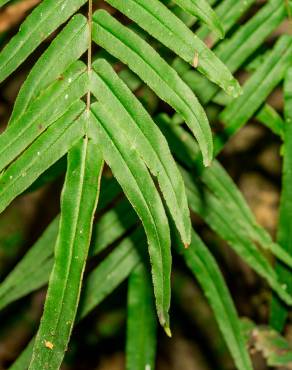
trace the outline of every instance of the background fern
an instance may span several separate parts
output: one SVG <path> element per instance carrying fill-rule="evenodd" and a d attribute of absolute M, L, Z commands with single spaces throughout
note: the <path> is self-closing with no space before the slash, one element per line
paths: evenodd
<path fill-rule="evenodd" d="M 10 269 L 0 285 L 0 307 L 5 318 L 20 299 L 49 284 L 43 314 L 36 334 L 10 368 L 15 369 L 59 369 L 71 340 L 72 328 L 126 280 L 128 285 L 127 308 L 126 369 L 155 369 L 158 322 L 171 337 L 170 303 L 172 289 L 176 301 L 183 302 L 182 286 L 188 283 L 187 267 L 199 284 L 206 297 L 236 368 L 246 370 L 254 368 L 248 350 L 249 336 L 255 341 L 255 349 L 263 350 L 269 366 L 292 366 L 291 349 L 281 334 L 292 302 L 290 230 L 290 148 L 292 37 L 286 33 L 269 44 L 265 40 L 290 15 L 290 1 L 270 0 L 258 7 L 253 0 L 238 1 L 176 0 L 108 0 L 104 1 L 66 0 L 43 0 L 30 11 L 15 35 L 2 33 L 0 59 L 0 82 L 13 77 L 16 70 L 37 51 L 39 57 L 30 70 L 18 93 L 7 127 L 0 136 L 0 209 L 2 213 L 18 197 L 46 186 L 65 174 L 60 203 L 60 214 L 47 223 L 45 230 L 18 263 Z M 215 157 L 220 153 L 230 138 L 254 117 L 283 140 L 283 185 L 277 241 L 259 224 L 233 180 Z M 197 233 L 200 228 L 192 215 L 197 215 L 248 265 L 267 283 L 272 293 L 269 327 L 258 327 L 250 321 L 240 321 L 230 292 L 211 249 Z M 269 95 L 285 79 L 285 114 L 284 119 L 267 101 Z M 240 71 L 250 72 L 242 88 L 232 74 Z M 0 0 L 2 14 L 19 2 Z M 42 47 L 49 36 L 51 41 L 46 49 Z"/>

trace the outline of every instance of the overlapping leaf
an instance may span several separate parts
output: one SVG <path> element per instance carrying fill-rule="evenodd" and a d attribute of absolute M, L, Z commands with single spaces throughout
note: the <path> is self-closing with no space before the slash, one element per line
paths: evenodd
<path fill-rule="evenodd" d="M 88 30 L 88 24 L 86 18 L 81 15 L 75 15 L 68 23 L 52 42 L 46 51 L 42 55 L 31 70 L 28 76 L 22 86 L 16 99 L 11 117 L 10 116 L 9 124 L 11 124 L 18 121 L 21 116 L 25 113 L 30 104 L 41 92 L 58 78 L 62 80 L 66 78 L 72 82 L 73 81 L 72 77 L 62 75 L 69 67 L 74 62 L 87 50 L 89 33 Z"/>
<path fill-rule="evenodd" d="M 59 118 L 72 105 L 77 114 L 82 112 L 82 105 L 79 99 L 87 92 L 88 80 L 85 65 L 81 62 L 76 62 L 68 69 L 64 75 L 64 80 L 57 80 L 50 86 L 46 90 L 39 98 L 34 101 L 24 115 L 19 117 L 15 123 L 8 127 L 0 137 L 0 169 L 1 171 L 24 151 L 41 133 L 45 131 L 47 127 Z"/>
<path fill-rule="evenodd" d="M 162 202 L 152 179 L 136 148 L 135 143 L 130 142 L 125 135 L 119 135 L 119 126 L 114 116 L 100 103 L 94 103 L 91 107 L 92 112 L 91 123 L 92 135 L 96 137 L 101 148 L 105 160 L 123 189 L 127 197 L 140 217 L 146 232 L 149 244 L 149 250 L 151 262 L 156 303 L 158 315 L 161 324 L 169 333 L 169 320 L 168 313 L 170 302 L 170 276 L 171 266 L 170 239 L 168 222 Z"/>
<path fill-rule="evenodd" d="M 168 206 L 171 214 L 177 226 L 183 241 L 186 245 L 190 243 L 190 234 L 191 226 L 186 196 L 183 181 L 171 154 L 165 139 L 154 123 L 150 116 L 135 97 L 122 82 L 109 65 L 103 60 L 99 60 L 94 63 L 93 67 L 95 72 L 92 76 L 91 89 L 93 93 L 99 102 L 108 108 L 115 117 L 121 131 L 121 135 L 127 136 L 129 140 L 139 153 L 154 176 L 156 176 L 162 192 Z"/>
<path fill-rule="evenodd" d="M 139 250 L 141 250 L 145 243 L 145 239 L 143 233 L 140 229 L 138 229 L 123 240 L 114 251 L 109 254 L 89 275 L 87 279 L 81 295 L 79 309 L 77 315 L 77 322 L 83 318 L 95 307 L 100 303 L 116 288 L 128 277 L 131 272 L 140 261 L 140 257 Z M 28 368 L 33 349 L 34 342 L 34 338 L 33 338 L 15 362 L 10 368 L 10 370 L 21 370 L 25 368 Z M 99 290 L 95 288 L 99 286 Z"/>
<path fill-rule="evenodd" d="M 90 181 L 100 176 L 102 159 L 99 154 L 86 175 L 85 160 L 71 179 L 73 161 L 88 150 L 76 152 L 72 148 L 83 135 L 89 135 L 90 141 L 82 146 L 91 145 L 100 150 L 143 223 L 148 241 L 157 311 L 161 324 L 169 329 L 170 273 L 171 263 L 168 221 L 161 197 L 148 170 L 155 176 L 167 206 L 184 243 L 190 244 L 190 222 L 184 185 L 163 136 L 150 117 L 105 61 L 97 61 L 90 76 L 85 65 L 77 60 L 88 49 L 90 32 L 85 16 L 77 15 L 71 19 L 32 69 L 18 96 L 8 129 L 0 136 L 0 169 L 4 170 L 0 179 L 0 210 L 5 209 L 12 200 L 26 189 L 47 169 L 69 151 L 69 164 L 62 202 L 61 224 L 57 244 L 55 266 L 50 284 L 45 312 L 35 346 L 31 369 L 59 368 L 73 326 L 90 235 L 94 206 L 93 196 L 98 193 L 98 181 Z M 197 93 L 202 102 L 214 101 L 223 105 L 228 104 L 221 117 L 230 128 L 225 129 L 226 136 L 231 136 L 255 114 L 271 91 L 282 79 L 291 59 L 291 37 L 283 38 L 246 84 L 244 95 L 233 102 L 222 93 L 217 94 L 219 86 L 236 97 L 241 90 L 226 66 L 234 73 L 260 45 L 270 32 L 284 19 L 287 10 L 282 0 L 271 0 L 235 33 L 230 39 L 216 47 L 215 54 L 182 23 L 194 24 L 196 16 L 218 35 L 211 35 L 210 45 L 216 43 L 223 30 L 228 31 L 254 1 L 248 0 L 241 4 L 231 0 L 222 1 L 217 8 L 222 25 L 206 1 L 174 0 L 178 7 L 168 8 L 160 1 L 130 0 L 126 3 L 119 0 L 106 0 L 112 5 L 188 63 L 195 67 L 211 81 L 206 79 L 177 58 L 173 65 L 178 73 L 151 47 L 146 33 L 141 37 L 103 11 L 96 11 L 93 21 L 93 38 L 96 43 L 133 70 L 160 98 L 173 107 L 187 124 L 198 141 L 206 165 L 210 164 L 212 156 L 212 137 L 208 121 L 203 109 L 188 85 Z M 200 176 L 199 182 L 184 174 L 191 207 L 249 263 L 260 275 L 264 277 L 286 303 L 291 304 L 291 298 L 283 286 L 282 281 L 258 249 L 255 242 L 268 249 L 287 265 L 292 266 L 292 258 L 270 239 L 268 234 L 259 226 L 229 177 L 217 163 L 205 171 L 201 167 L 198 146 L 180 127 L 176 134 L 182 141 L 168 137 L 171 148 L 190 169 L 197 169 Z M 87 1 L 83 0 L 44 1 L 27 17 L 20 30 L 0 53 L 0 82 L 9 76 L 40 44 L 43 40 L 71 17 Z M 250 365 L 242 341 L 233 307 L 219 272 L 207 250 L 201 248 L 195 256 L 193 249 L 186 252 L 191 268 L 196 271 L 204 290 L 214 292 L 208 297 L 239 369 L 249 369 Z M 140 260 L 134 244 L 140 244 L 141 232 L 137 231 L 132 238 L 127 238 L 90 274 L 79 309 L 78 320 L 86 314 L 123 280 L 127 277 Z M 45 235 L 11 277 L 0 293 L 0 307 L 45 284 L 52 265 L 52 246 L 57 234 L 55 220 Z M 136 224 L 136 218 L 126 202 L 120 202 L 116 207 L 117 212 L 108 211 L 97 225 L 91 255 L 97 254 Z M 128 340 L 128 368 L 153 366 L 154 341 L 151 333 L 140 338 L 150 339 L 148 349 L 152 356 L 137 359 L 130 350 L 134 345 Z M 138 306 L 129 300 L 133 315 L 129 315 L 129 329 L 137 322 L 137 308 L 151 290 L 138 289 L 131 278 L 129 297 L 139 298 Z M 270 108 L 266 107 L 256 116 L 278 134 L 282 133 L 282 123 Z M 91 106 L 90 121 L 88 100 L 86 113 L 82 98 L 92 91 L 97 101 Z M 30 355 L 27 351 L 13 369 L 27 368 Z M 81 206 L 80 190 L 85 185 L 85 210 L 91 198 L 91 211 L 86 213 Z M 39 259 L 28 277 L 25 267 L 32 258 Z M 199 37 L 205 38 L 209 33 L 205 25 L 198 30 Z M 133 78 L 131 86 L 135 89 L 142 85 L 139 79 Z M 226 140 L 220 141 L 217 136 L 216 155 Z M 64 218 L 72 213 L 75 222 L 70 223 Z M 73 200 L 68 196 L 70 189 L 75 189 Z M 121 223 L 119 212 L 128 214 Z M 139 340 L 140 353 L 146 344 Z M 40 249 L 45 243 L 49 243 L 46 251 Z M 150 311 L 144 318 L 154 319 Z M 224 316 L 230 325 L 222 325 Z M 76 244 L 83 244 L 85 248 L 77 249 Z M 79 206 L 71 206 L 75 198 Z M 80 180 L 83 175 L 89 184 Z M 8 2 L 0 0 L 0 7 Z M 179 7 L 192 14 L 187 15 Z M 62 285 L 56 282 L 62 277 Z M 23 278 L 22 285 L 16 282 Z M 68 317 L 69 324 L 63 318 Z"/>
<path fill-rule="evenodd" d="M 264 229 L 257 224 L 254 218 L 236 187 L 223 169 L 215 162 L 210 168 L 204 169 L 201 175 L 201 180 L 207 187 L 203 186 L 192 178 L 186 171 L 182 171 L 184 180 L 186 185 L 189 203 L 192 210 L 200 215 L 210 226 L 215 231 L 234 248 L 237 253 L 253 268 L 268 281 L 270 285 L 280 296 L 287 303 L 292 304 L 292 297 L 286 292 L 285 287 L 267 260 L 257 248 L 254 242 L 257 241 L 265 248 L 269 249 L 283 261 L 287 266 L 291 266 L 292 261 L 288 254 L 283 251 L 280 246 L 275 244 Z M 193 168 L 196 161 L 198 151 L 196 150 L 194 140 L 180 127 L 169 127 L 164 132 L 171 143 L 171 148 L 181 161 Z M 162 126 L 168 119 L 164 117 L 160 117 L 159 121 Z"/>
<path fill-rule="evenodd" d="M 236 97 L 241 91 L 238 83 L 233 77 L 229 71 L 225 66 L 209 49 L 199 38 L 195 35 L 166 7 L 159 0 L 150 0 L 146 2 L 142 0 L 130 0 L 126 3 L 121 0 L 108 0 L 106 1 L 133 20 L 162 43 L 172 50 L 188 63 L 197 67 L 200 72 L 206 75 L 209 79 L 217 84 L 221 87 L 228 93 Z M 221 28 L 217 22 L 216 29 Z M 215 19 L 212 19 L 212 24 L 214 24 Z M 202 5 L 195 1 L 196 5 Z M 180 3 L 187 2 L 179 0 Z"/>
<path fill-rule="evenodd" d="M 87 1 L 85 0 L 57 0 L 53 2 L 50 0 L 43 0 L 39 6 L 35 8 L 22 24 L 18 32 L 11 40 L 3 50 L 0 55 L 0 82 L 9 76 L 44 40 L 71 16 Z"/>
<path fill-rule="evenodd" d="M 43 286 L 48 283 L 51 270 L 53 266 L 53 252 L 58 233 L 59 217 L 56 217 L 51 223 L 36 243 L 30 248 L 28 252 L 0 285 L 0 309 Z M 93 236 L 90 251 L 90 256 L 98 254 L 121 237 L 132 227 L 136 224 L 137 220 L 135 213 L 126 201 L 122 200 L 116 204 L 115 208 L 108 211 L 101 217 L 93 228 Z M 102 210 L 108 203 L 112 202 L 117 194 L 114 190 L 108 194 L 105 189 L 101 194 L 103 201 L 103 208 L 100 201 L 98 209 Z M 112 182 L 106 184 L 106 188 L 109 189 Z M 124 215 L 122 219 L 120 215 Z"/>
<path fill-rule="evenodd" d="M 85 134 L 85 128 L 84 115 L 81 114 L 84 109 L 84 104 L 78 100 L 71 109 L 60 118 L 25 151 L 21 154 L 19 158 L 8 167 L 2 174 L 0 178 L 1 189 L 0 192 L 0 210 L 3 211 L 15 197 L 19 195 L 25 190 L 46 170 L 67 153 L 70 148 Z"/>
<path fill-rule="evenodd" d="M 189 88 L 179 77 L 176 73 L 159 55 L 148 43 L 143 40 L 104 11 L 99 11 L 94 14 L 93 21 L 93 40 L 117 58 L 126 64 L 146 82 L 160 98 L 164 100 L 169 104 L 184 117 L 186 122 L 196 137 L 198 141 L 203 154 L 204 161 L 207 166 L 210 162 L 212 157 L 212 138 L 210 129 L 207 118 L 203 109 Z"/>
<path fill-rule="evenodd" d="M 177 4 L 187 12 L 192 15 L 199 18 L 209 26 L 209 28 L 213 30 L 220 38 L 224 38 L 224 30 L 220 20 L 217 15 L 212 9 L 209 4 L 206 0 L 175 0 L 176 5 Z"/>

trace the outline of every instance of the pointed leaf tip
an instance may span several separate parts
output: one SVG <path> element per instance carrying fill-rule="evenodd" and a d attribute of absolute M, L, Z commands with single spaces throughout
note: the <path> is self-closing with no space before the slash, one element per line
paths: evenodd
<path fill-rule="evenodd" d="M 204 158 L 203 161 L 204 167 L 210 167 L 212 163 L 212 159 L 206 158 Z"/>
<path fill-rule="evenodd" d="M 164 326 L 164 330 L 167 336 L 170 338 L 172 337 L 172 334 L 170 329 L 169 326 Z"/>
<path fill-rule="evenodd" d="M 232 97 L 236 98 L 243 94 L 243 92 L 242 88 L 237 80 L 232 80 L 229 86 L 228 85 L 226 92 L 227 90 L 228 95 L 232 96 Z"/>

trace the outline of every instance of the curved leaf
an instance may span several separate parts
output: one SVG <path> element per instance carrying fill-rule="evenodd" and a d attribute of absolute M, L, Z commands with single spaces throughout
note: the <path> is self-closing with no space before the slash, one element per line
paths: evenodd
<path fill-rule="evenodd" d="M 0 213 L 4 210 L 16 196 L 20 195 L 25 190 L 46 170 L 66 153 L 71 147 L 84 133 L 84 117 L 77 118 L 81 113 L 84 108 L 83 103 L 77 102 L 67 113 L 58 120 L 42 135 L 0 176 Z"/>
<path fill-rule="evenodd" d="M 238 315 L 228 289 L 216 261 L 196 233 L 192 232 L 192 243 L 188 249 L 180 248 L 181 251 L 188 266 L 198 280 L 211 306 L 220 329 L 232 356 L 238 369 L 243 370 L 251 370 L 252 366 L 245 343 L 244 337 L 242 332 Z"/>
<path fill-rule="evenodd" d="M 207 166 L 210 162 L 212 157 L 212 137 L 207 118 L 203 109 L 187 85 L 181 80 L 177 74 L 159 55 L 154 49 L 137 35 L 118 22 L 106 12 L 100 10 L 95 13 L 93 19 L 93 40 L 99 45 L 126 64 L 148 84 L 158 96 L 169 104 L 184 117 L 186 122 L 196 137 L 198 141 L 203 154 L 204 162 Z"/>
<path fill-rule="evenodd" d="M 30 249 L 0 285 L 0 311 L 2 309 L 12 302 L 41 287 L 47 283 L 53 263 L 53 254 L 52 254 L 58 231 L 59 223 L 59 217 L 56 217 L 47 228 L 40 238 L 38 240 Z"/>
<path fill-rule="evenodd" d="M 287 293 L 285 285 L 280 281 L 279 277 L 275 272 L 267 260 L 257 248 L 252 241 L 245 237 L 245 231 L 242 231 L 234 221 L 234 218 L 229 214 L 231 213 L 223 209 L 224 201 L 222 202 L 207 190 L 202 193 L 200 187 L 198 187 L 187 173 L 183 171 L 183 176 L 186 183 L 190 208 L 201 216 L 217 234 L 221 236 L 223 240 L 226 240 L 230 246 L 235 250 L 238 255 L 245 260 L 247 264 L 261 276 L 266 279 L 271 287 L 286 304 L 292 305 L 292 296 L 288 293 Z"/>
<path fill-rule="evenodd" d="M 271 106 L 269 104 L 265 104 L 256 115 L 256 119 L 261 123 L 270 129 L 273 133 L 277 135 L 282 139 L 283 139 L 284 135 L 284 125 L 285 127 L 284 121 L 279 113 Z"/>
<path fill-rule="evenodd" d="M 233 73 L 239 69 L 248 59 L 264 42 L 267 37 L 279 26 L 286 16 L 286 11 L 284 2 L 281 0 L 269 0 L 261 9 L 235 32 L 230 38 L 223 41 L 214 49 L 214 52 L 230 70 Z M 207 80 L 202 78 L 196 71 L 190 70 L 184 74 L 183 79 L 189 84 L 191 83 L 192 88 L 199 98 L 202 103 L 207 103 L 215 96 L 218 91 L 218 87 Z"/>
<path fill-rule="evenodd" d="M 256 0 L 247 0 L 243 2 L 239 2 L 238 0 L 222 0 L 215 9 L 215 13 L 220 20 L 224 33 L 227 33 L 236 23 L 246 12 Z M 202 25 L 195 33 L 202 39 L 208 38 L 208 45 L 212 47 L 219 41 L 220 35 L 219 33 L 215 34 L 210 34 L 210 32 L 207 25 Z M 194 2 L 194 0 L 188 0 Z"/>
<path fill-rule="evenodd" d="M 59 80 L 55 82 L 31 105 L 29 110 L 22 116 L 20 116 L 14 124 L 8 127 L 0 136 L 0 171 L 2 170 L 26 149 L 45 129 L 67 111 L 71 104 L 78 104 L 77 100 L 84 95 L 87 90 L 88 84 L 88 76 L 85 70 L 85 65 L 81 62 L 76 62 L 68 69 L 64 75 L 64 80 Z"/>
<path fill-rule="evenodd" d="M 147 235 L 149 246 L 149 252 L 151 261 L 153 280 L 157 311 L 160 323 L 168 333 L 169 330 L 169 320 L 168 313 L 170 302 L 170 278 L 171 268 L 170 235 L 168 222 L 162 202 L 151 177 L 145 165 L 136 150 L 135 143 L 130 143 L 126 136 L 119 134 L 119 126 L 114 116 L 111 115 L 106 107 L 99 103 L 94 103 L 91 108 L 93 113 L 91 122 L 92 136 L 96 137 L 103 153 L 104 159 L 111 168 L 114 175 L 120 184 L 129 200 L 137 213 L 141 219 Z"/>
<path fill-rule="evenodd" d="M 53 266 L 53 252 L 58 233 L 59 215 L 51 223 L 35 244 L 29 250 L 25 255 L 0 285 L 0 310 L 4 308 L 9 304 L 31 293 L 47 284 L 49 280 L 49 276 Z M 90 256 L 96 255 L 123 236 L 128 231 L 137 223 L 137 218 L 136 214 L 126 200 L 122 200 L 116 204 L 115 208 L 108 211 L 102 215 L 93 228 L 93 238 L 90 250 Z M 115 192 L 108 194 L 104 191 L 102 186 L 101 194 L 103 203 L 106 204 L 115 198 Z M 102 202 L 100 202 L 98 207 L 101 211 Z M 105 183 L 105 179 L 103 179 L 103 184 Z M 111 183 L 107 183 L 107 187 Z"/>
<path fill-rule="evenodd" d="M 91 90 L 99 102 L 108 108 L 119 124 L 120 134 L 127 136 L 130 142 L 134 143 L 138 152 L 154 176 L 156 176 L 162 192 L 168 206 L 171 214 L 185 244 L 190 244 L 191 223 L 184 185 L 181 175 L 172 157 L 166 141 L 164 137 L 142 105 L 115 73 L 108 63 L 103 60 L 98 60 L 93 64 L 93 68 L 96 73 L 92 73 L 91 84 Z"/>
<path fill-rule="evenodd" d="M 224 131 L 224 136 L 228 137 L 233 134 L 248 121 L 268 96 L 283 78 L 287 69 L 291 65 L 292 49 L 292 36 L 284 35 L 277 42 L 272 52 L 265 61 L 246 83 L 244 86 L 244 94 L 227 106 L 220 116 L 222 120 L 226 125 L 226 129 Z M 219 151 L 220 144 L 218 142 L 217 147 Z"/>
<path fill-rule="evenodd" d="M 133 269 L 140 261 L 140 254 L 139 252 L 146 243 L 145 236 L 141 229 L 139 228 L 122 240 L 119 244 L 88 276 L 86 283 L 82 291 L 80 305 L 78 310 L 77 321 L 83 318 L 120 284 L 127 278 Z"/>
<path fill-rule="evenodd" d="M 28 76 L 23 84 L 15 102 L 12 114 L 9 121 L 9 124 L 16 122 L 26 111 L 33 100 L 57 78 L 64 79 L 63 72 L 87 50 L 88 36 L 89 38 L 88 25 L 86 18 L 81 15 L 75 15 L 53 41 L 46 51 L 42 55 L 31 70 Z M 67 77 L 68 79 L 73 77 Z"/>
<path fill-rule="evenodd" d="M 19 31 L 10 41 L 0 53 L 0 83 L 15 70 L 46 38 L 48 36 L 62 24 L 84 4 L 87 0 L 57 0 L 53 1 L 49 0 L 43 0 L 32 12 L 21 25 Z"/>
<path fill-rule="evenodd" d="M 225 33 L 223 27 L 220 20 L 217 15 L 212 9 L 209 4 L 207 0 L 174 0 L 176 4 L 177 4 L 183 9 L 190 14 L 198 18 L 209 26 L 209 28 L 215 32 L 220 38 L 224 38 Z"/>
<path fill-rule="evenodd" d="M 126 15 L 162 43 L 172 50 L 188 63 L 195 67 L 210 80 L 218 85 L 229 94 L 236 97 L 241 93 L 241 88 L 230 72 L 217 56 L 176 16 L 158 0 L 150 0 L 146 1 L 140 0 L 129 0 L 125 2 L 122 0 L 105 0 Z"/>
<path fill-rule="evenodd" d="M 139 229 L 124 239 L 89 275 L 82 291 L 76 319 L 78 321 L 84 317 L 95 307 L 100 303 L 116 288 L 126 279 L 133 269 L 140 261 L 137 245 L 144 243 L 144 236 L 140 229 Z M 10 368 L 10 370 L 22 370 L 28 368 L 32 353 L 35 338 L 33 338 L 21 354 Z"/>
<path fill-rule="evenodd" d="M 160 115 L 157 120 L 162 128 L 165 135 L 170 143 L 170 147 L 176 155 L 188 168 L 197 172 L 200 174 L 200 179 L 213 194 L 222 201 L 222 209 L 233 217 L 233 223 L 237 224 L 239 229 L 245 230 L 245 238 L 250 240 L 253 243 L 257 242 L 263 248 L 269 250 L 281 261 L 287 266 L 292 267 L 292 259 L 290 255 L 277 244 L 273 242 L 272 238 L 266 230 L 258 224 L 254 216 L 240 192 L 230 177 L 218 161 L 214 160 L 211 166 L 205 169 L 200 168 L 198 164 L 198 148 L 196 143 L 190 134 L 180 127 L 176 127 L 171 124 L 168 117 Z"/>

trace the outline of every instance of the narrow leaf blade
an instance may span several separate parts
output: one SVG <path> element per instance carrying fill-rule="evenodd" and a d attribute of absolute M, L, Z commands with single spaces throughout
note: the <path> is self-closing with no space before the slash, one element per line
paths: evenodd
<path fill-rule="evenodd" d="M 110 115 L 108 110 L 99 103 L 94 103 L 91 108 L 93 113 L 92 117 L 91 128 L 93 131 L 92 136 L 96 137 L 103 153 L 104 159 L 111 168 L 114 175 L 120 184 L 129 200 L 142 221 L 148 239 L 149 251 L 152 267 L 152 272 L 157 311 L 160 322 L 162 326 L 169 330 L 169 318 L 168 313 L 170 302 L 170 276 L 171 268 L 170 235 L 168 222 L 162 202 L 151 177 L 144 163 L 140 157 L 132 143 L 130 143 L 124 135 L 119 135 L 119 128 L 114 116 Z"/>
<path fill-rule="evenodd" d="M 233 302 L 228 289 L 216 261 L 196 233 L 192 233 L 192 244 L 188 249 L 180 248 L 186 263 L 198 280 L 211 306 L 220 329 L 236 365 L 239 370 L 252 370 L 252 365 L 245 344 L 243 333 L 241 331 L 240 322 Z"/>
<path fill-rule="evenodd" d="M 277 240 L 283 249 L 288 252 L 291 257 L 292 253 L 291 225 L 292 209 L 292 190 L 291 186 L 292 176 L 291 170 L 292 166 L 292 69 L 290 68 L 287 72 L 284 88 L 285 104 L 285 114 L 284 137 L 284 154 L 282 176 L 282 190 L 280 202 L 279 221 L 277 235 Z M 287 308 L 277 297 L 273 297 L 271 305 L 270 319 L 270 323 L 274 329 L 281 331 L 283 330 L 287 317 L 288 312 Z M 276 265 L 276 270 L 280 277 L 286 283 L 288 293 L 292 294 L 292 286 L 291 269 L 278 262 Z"/>
<path fill-rule="evenodd" d="M 212 9 L 207 0 L 175 0 L 175 3 L 179 5 L 183 9 L 190 14 L 198 18 L 208 25 L 210 29 L 214 31 L 220 38 L 224 38 L 225 33 L 222 25 L 216 13 Z"/>
<path fill-rule="evenodd" d="M 156 340 L 156 322 L 155 309 L 151 282 L 148 271 L 141 262 L 132 272 L 129 278 L 128 289 L 127 331 L 126 352 L 126 370 L 149 369 L 155 369 Z"/>
<path fill-rule="evenodd" d="M 87 90 L 88 84 L 88 78 L 85 66 L 82 62 L 76 62 L 70 67 L 64 75 L 65 79 L 54 82 L 39 98 L 35 100 L 28 111 L 22 116 L 21 116 L 0 135 L 0 171 L 2 170 L 16 158 L 51 124 L 64 114 L 71 105 L 82 104 L 78 100 L 84 95 Z"/>
<path fill-rule="evenodd" d="M 80 115 L 84 109 L 84 104 L 78 101 L 73 107 L 60 118 L 25 151 L 15 162 L 10 165 L 0 178 L 0 212 L 2 212 L 11 202 L 14 199 L 30 186 L 40 175 L 64 155 L 65 155 L 72 145 L 76 143 L 84 133 L 84 115 Z"/>
<path fill-rule="evenodd" d="M 12 114 L 9 121 L 10 125 L 17 121 L 25 112 L 34 99 L 55 80 L 58 78 L 63 79 L 65 78 L 62 73 L 68 69 L 70 65 L 78 59 L 87 49 L 88 37 L 88 26 L 86 18 L 81 15 L 75 15 L 53 41 L 48 48 L 42 55 L 31 70 L 28 76 L 22 86 L 15 102 Z M 72 77 L 66 76 L 67 78 L 72 80 Z"/>
<path fill-rule="evenodd" d="M 58 0 L 54 1 L 48 0 L 43 0 L 39 6 L 37 6 L 21 25 L 19 31 L 10 41 L 0 53 L 0 83 L 15 70 L 46 38 L 62 24 L 84 4 L 87 0 Z"/>
<path fill-rule="evenodd" d="M 68 343 L 75 319 L 82 281 L 91 235 L 93 218 L 99 193 L 100 181 L 103 165 L 103 160 L 97 145 L 85 136 L 75 147 L 71 149 L 69 153 L 67 174 L 62 194 L 60 227 L 55 249 L 55 261 L 50 280 L 44 311 L 34 346 L 32 358 L 29 368 L 31 370 L 45 368 L 53 370 L 60 367 Z"/>

